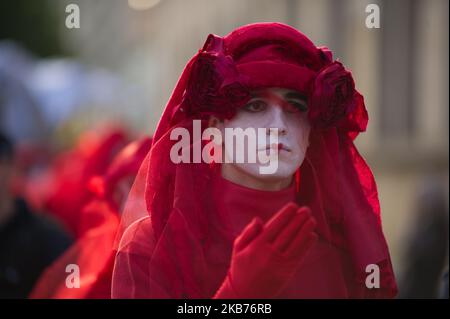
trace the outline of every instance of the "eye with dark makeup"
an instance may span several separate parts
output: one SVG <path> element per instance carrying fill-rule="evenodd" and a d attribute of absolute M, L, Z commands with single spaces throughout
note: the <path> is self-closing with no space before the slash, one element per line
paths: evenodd
<path fill-rule="evenodd" d="M 308 108 L 306 104 L 306 102 L 297 100 L 288 100 L 286 104 L 286 108 L 287 112 L 291 113 L 306 112 L 307 112 Z"/>
<path fill-rule="evenodd" d="M 253 99 L 244 106 L 243 109 L 248 112 L 254 113 L 261 112 L 267 109 L 267 105 L 268 106 L 266 102 L 260 99 Z"/>
<path fill-rule="evenodd" d="M 306 97 L 302 94 L 298 92 L 290 91 L 292 92 L 287 92 L 284 96 L 284 97 L 287 102 L 288 106 L 287 105 L 288 111 L 289 112 L 293 113 L 302 112 L 307 112 L 308 110 Z"/>
<path fill-rule="evenodd" d="M 306 99 L 300 94 L 296 92 L 287 92 L 284 97 L 285 102 L 283 108 L 286 112 L 291 113 L 296 113 L 307 112 L 308 108 L 307 106 Z M 243 108 L 244 111 L 252 113 L 256 113 L 265 111 L 268 108 L 269 104 L 264 98 L 255 97 L 249 101 Z"/>

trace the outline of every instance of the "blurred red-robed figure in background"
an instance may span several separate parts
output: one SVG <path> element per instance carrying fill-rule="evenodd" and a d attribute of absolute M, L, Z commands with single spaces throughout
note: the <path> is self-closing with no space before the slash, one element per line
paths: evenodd
<path fill-rule="evenodd" d="M 98 131 L 93 130 L 82 134 L 74 148 L 58 156 L 49 172 L 50 185 L 48 187 L 48 192 L 43 199 L 43 210 L 57 218 L 66 228 L 70 232 L 74 238 L 78 238 L 81 234 L 80 229 L 80 221 L 82 208 L 92 197 L 92 192 L 86 187 L 90 179 L 94 176 L 99 176 L 103 175 L 113 159 L 124 146 L 131 141 L 129 134 L 126 129 L 116 125 L 110 125 L 100 128 Z"/>
<path fill-rule="evenodd" d="M 51 266 L 44 272 L 29 298 L 99 298 L 106 299 L 110 298 L 112 271 L 115 253 L 112 249 L 120 219 L 120 212 L 142 161 L 151 147 L 151 138 L 143 138 L 126 146 L 114 159 L 103 176 L 95 176 L 90 179 L 87 188 L 92 194 L 90 201 L 82 208 L 78 228 L 78 239 L 74 245 Z M 76 265 L 80 272 L 79 287 L 74 287 L 72 282 L 67 285 L 66 281 L 70 273 L 65 269 L 69 265 Z"/>

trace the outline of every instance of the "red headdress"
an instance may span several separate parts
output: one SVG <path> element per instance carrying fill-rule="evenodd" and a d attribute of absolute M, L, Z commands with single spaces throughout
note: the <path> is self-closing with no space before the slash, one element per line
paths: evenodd
<path fill-rule="evenodd" d="M 372 173 L 352 142 L 360 132 L 365 131 L 368 119 L 362 95 L 357 92 L 351 73 L 339 61 L 333 61 L 331 52 L 325 48 L 318 48 L 302 33 L 286 25 L 275 23 L 258 23 L 241 27 L 224 37 L 210 35 L 204 46 L 187 64 L 163 113 L 154 136 L 152 149 L 142 166 L 127 203 L 122 228 L 123 233 L 116 258 L 112 291 L 113 297 L 178 298 L 210 298 L 214 295 L 227 273 L 231 255 L 232 243 L 242 224 L 236 228 L 236 215 L 221 209 L 222 194 L 216 183 L 217 166 L 203 163 L 187 164 L 174 164 L 170 159 L 170 150 L 176 141 L 170 140 L 170 132 L 177 127 L 187 128 L 192 133 L 192 119 L 202 119 L 205 128 L 210 115 L 226 118 L 232 118 L 237 109 L 248 101 L 251 88 L 280 87 L 294 89 L 304 94 L 308 98 L 309 119 L 312 126 L 310 141 L 305 160 L 297 173 L 295 199 L 299 205 L 309 205 L 318 223 L 317 230 L 322 244 L 317 246 L 305 261 L 292 285 L 278 296 L 288 298 L 317 297 L 392 297 L 396 295 L 396 284 L 385 239 L 382 232 L 377 189 Z M 242 189 L 236 192 L 236 198 L 246 194 L 245 212 L 239 215 L 248 222 L 256 216 L 266 219 L 258 210 L 274 206 L 279 197 L 256 190 Z M 365 286 L 366 266 L 376 263 L 380 269 L 380 289 L 369 289 Z"/>

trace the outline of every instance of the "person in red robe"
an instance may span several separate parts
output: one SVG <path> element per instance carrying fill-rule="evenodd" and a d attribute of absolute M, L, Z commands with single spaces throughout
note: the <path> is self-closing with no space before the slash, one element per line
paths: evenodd
<path fill-rule="evenodd" d="M 48 188 L 42 200 L 42 209 L 60 221 L 63 225 L 74 238 L 78 238 L 81 234 L 79 229 L 81 212 L 84 206 L 92 198 L 92 194 L 86 186 L 93 176 L 100 176 L 104 174 L 113 159 L 123 147 L 125 147 L 130 141 L 129 133 L 125 129 L 115 125 L 111 125 L 94 131 L 94 130 L 82 134 L 74 148 L 59 155 L 55 160 L 53 166 L 48 173 L 46 179 L 51 181 L 46 183 Z"/>
<path fill-rule="evenodd" d="M 289 26 L 278 23 L 257 23 L 238 28 L 224 37 L 209 35 L 203 47 L 187 64 L 169 100 L 153 137 L 153 145 L 140 170 L 125 207 L 112 280 L 112 298 L 394 298 L 398 292 L 386 241 L 383 235 L 376 183 L 370 169 L 354 145 L 355 138 L 366 129 L 368 118 L 363 97 L 356 89 L 351 73 L 324 47 L 316 47 L 304 34 Z M 250 135 L 230 147 L 227 140 L 227 129 L 245 129 Z M 268 172 L 264 154 L 276 164 L 276 170 Z M 244 147 L 244 153 L 235 152 L 239 144 Z M 251 138 L 251 131 L 263 131 Z M 190 143 L 181 143 L 187 135 Z"/>
<path fill-rule="evenodd" d="M 107 299 L 111 298 L 111 280 L 114 257 L 113 245 L 120 220 L 120 212 L 139 168 L 151 145 L 151 138 L 145 137 L 131 143 L 122 150 L 114 159 L 104 175 L 92 177 L 87 188 L 93 193 L 93 198 L 85 205 L 81 212 L 80 223 L 78 228 L 79 238 L 62 256 L 45 271 L 31 293 L 29 298 L 38 299 L 46 298 Z M 65 268 L 69 265 L 76 265 L 79 270 L 78 287 L 66 282 L 69 274 Z"/>

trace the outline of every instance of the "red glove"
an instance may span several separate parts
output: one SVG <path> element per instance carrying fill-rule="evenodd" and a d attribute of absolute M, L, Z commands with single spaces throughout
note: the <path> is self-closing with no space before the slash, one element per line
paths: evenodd
<path fill-rule="evenodd" d="M 278 212 L 264 225 L 258 217 L 251 221 L 239 236 L 235 239 L 229 272 L 221 287 L 213 298 L 273 298 L 280 292 L 297 270 L 304 256 L 313 243 L 317 240 L 317 236 L 314 232 L 317 223 L 312 216 L 309 208 L 305 207 L 299 208 L 295 203 L 289 203 Z"/>

